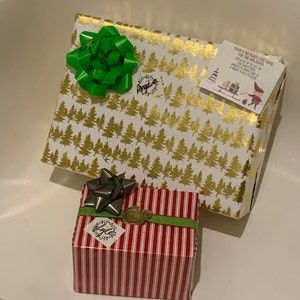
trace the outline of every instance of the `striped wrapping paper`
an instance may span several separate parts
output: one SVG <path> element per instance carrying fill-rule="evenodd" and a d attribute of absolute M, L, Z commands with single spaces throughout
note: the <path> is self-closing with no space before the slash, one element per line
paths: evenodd
<path fill-rule="evenodd" d="M 197 244 L 197 232 L 190 228 L 182 228 L 150 223 L 139 225 L 124 224 L 121 219 L 113 219 L 117 224 L 125 229 L 125 233 L 108 249 L 83 230 L 95 218 L 91 216 L 78 216 L 76 223 L 73 239 L 74 288 L 76 292 L 84 293 L 139 297 L 144 298 L 178 299 L 182 300 L 191 299 L 192 282 Z M 138 187 L 130 196 L 126 197 L 123 205 L 124 209 L 134 205 L 151 211 L 156 214 L 167 215 L 190 218 L 199 221 L 199 202 L 198 193 L 173 191 Z M 86 185 L 82 191 L 81 207 L 88 192 Z"/>

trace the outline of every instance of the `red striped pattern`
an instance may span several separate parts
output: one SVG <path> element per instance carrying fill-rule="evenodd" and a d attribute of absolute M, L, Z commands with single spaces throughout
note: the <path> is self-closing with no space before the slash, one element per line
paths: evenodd
<path fill-rule="evenodd" d="M 131 225 L 123 223 L 120 219 L 115 219 L 116 223 L 125 229 L 125 233 L 109 248 L 101 244 L 90 235 L 83 230 L 93 219 L 91 216 L 78 216 L 76 223 L 73 239 L 74 285 L 75 291 L 82 293 L 128 296 L 147 298 L 178 299 L 183 300 L 191 298 L 191 284 L 197 244 L 197 234 L 193 229 L 168 226 L 149 223 L 142 225 Z M 199 202 L 197 193 L 164 190 L 138 187 L 124 202 L 124 209 L 134 205 L 147 209 L 156 214 L 160 214 L 191 218 L 195 220 L 199 219 Z M 81 206 L 87 194 L 87 186 L 82 191 Z"/>

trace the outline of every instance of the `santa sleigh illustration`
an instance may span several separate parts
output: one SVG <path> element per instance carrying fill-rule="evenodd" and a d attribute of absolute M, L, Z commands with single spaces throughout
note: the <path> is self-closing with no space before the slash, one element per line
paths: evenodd
<path fill-rule="evenodd" d="M 220 93 L 229 96 L 238 101 L 241 101 L 243 105 L 254 106 L 254 109 L 256 109 L 256 106 L 260 104 L 262 102 L 261 98 L 264 93 L 264 91 L 255 81 L 254 84 L 254 91 L 250 94 L 246 92 L 240 93 L 238 93 L 238 92 L 240 88 L 240 82 L 235 81 L 233 82 L 226 80 L 219 84 L 217 80 L 219 69 L 215 69 L 214 71 L 208 79 L 208 81 L 212 84 L 214 84 L 214 89 Z M 247 95 L 251 97 L 250 103 L 248 103 Z"/>

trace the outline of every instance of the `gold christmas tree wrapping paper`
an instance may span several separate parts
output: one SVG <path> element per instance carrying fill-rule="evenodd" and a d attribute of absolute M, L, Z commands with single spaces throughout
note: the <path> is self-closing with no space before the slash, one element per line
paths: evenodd
<path fill-rule="evenodd" d="M 125 171 L 127 177 L 135 176 L 138 183 L 158 187 L 188 191 L 196 191 L 202 194 L 202 207 L 217 213 L 238 219 L 250 212 L 256 182 L 260 174 L 273 121 L 278 107 L 280 83 L 274 91 L 260 116 L 225 100 L 216 99 L 212 93 L 208 95 L 201 92 L 199 86 L 206 73 L 209 62 L 217 53 L 218 45 L 194 39 L 128 25 L 83 15 L 77 15 L 71 41 L 73 49 L 79 46 L 79 34 L 83 31 L 98 31 L 102 26 L 113 25 L 135 45 L 140 65 L 133 77 L 133 88 L 125 94 L 107 93 L 105 103 L 95 103 L 87 93 L 78 86 L 71 69 L 67 68 L 61 86 L 54 118 L 50 130 L 42 161 L 66 169 L 93 177 L 98 177 L 102 168 L 107 168 L 118 174 Z"/>

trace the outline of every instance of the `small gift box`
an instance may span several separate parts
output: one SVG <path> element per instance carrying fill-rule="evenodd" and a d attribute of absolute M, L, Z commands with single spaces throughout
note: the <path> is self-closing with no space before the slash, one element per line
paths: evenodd
<path fill-rule="evenodd" d="M 192 282 L 197 244 L 197 234 L 199 214 L 199 202 L 197 193 L 173 191 L 165 189 L 155 189 L 147 187 L 136 187 L 131 194 L 119 197 L 118 183 L 124 180 L 113 177 L 110 182 L 112 189 L 104 185 L 96 179 L 84 186 L 73 238 L 74 288 L 76 292 L 83 293 L 153 298 L 186 300 L 191 298 Z M 115 194 L 117 199 L 111 202 L 107 201 L 106 195 Z M 121 198 L 123 202 L 121 211 L 114 215 L 113 213 L 119 205 Z M 124 182 L 129 186 L 131 182 Z"/>
<path fill-rule="evenodd" d="M 99 176 L 100 168 L 110 168 L 115 172 L 124 172 L 129 177 L 134 174 L 139 184 L 146 184 L 153 187 L 198 192 L 202 194 L 202 208 L 237 219 L 241 218 L 250 211 L 262 167 L 273 122 L 279 103 L 282 77 L 260 115 L 241 107 L 200 91 L 201 82 L 206 75 L 209 63 L 217 53 L 219 45 L 199 40 L 87 16 L 77 14 L 72 39 L 72 46 L 67 61 L 69 66 L 66 70 L 61 86 L 58 102 L 42 161 L 66 169 L 93 177 Z M 238 84 L 231 86 L 228 81 L 222 88 L 234 94 L 238 89 Z M 102 60 L 106 60 L 108 66 L 113 66 L 113 72 L 107 73 L 107 67 L 100 64 Z M 130 73 L 136 65 L 134 54 L 140 63 L 135 73 Z M 209 77 L 212 82 L 216 81 L 217 71 Z M 114 64 L 121 61 L 125 65 L 119 66 Z M 108 34 L 113 39 L 113 43 L 107 39 Z M 105 95 L 100 98 L 94 95 Z"/>

